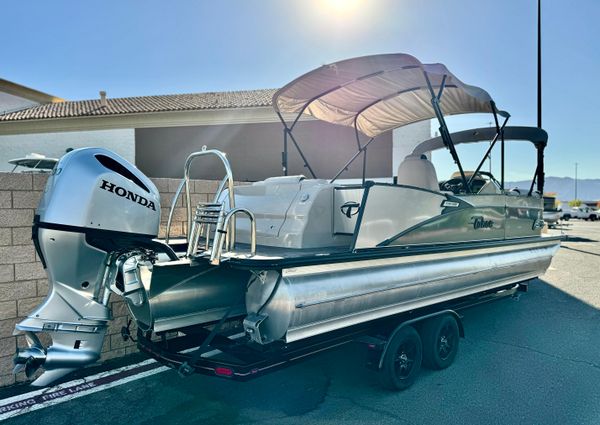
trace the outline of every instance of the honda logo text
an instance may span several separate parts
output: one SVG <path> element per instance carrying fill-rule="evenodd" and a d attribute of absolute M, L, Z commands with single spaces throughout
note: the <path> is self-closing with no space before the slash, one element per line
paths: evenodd
<path fill-rule="evenodd" d="M 108 181 L 102 179 L 102 184 L 99 188 L 115 194 L 120 197 L 125 198 L 140 205 L 156 211 L 155 204 L 142 196 Z"/>

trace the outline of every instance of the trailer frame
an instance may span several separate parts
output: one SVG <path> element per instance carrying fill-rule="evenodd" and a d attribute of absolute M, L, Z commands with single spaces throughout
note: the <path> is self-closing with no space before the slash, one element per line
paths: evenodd
<path fill-rule="evenodd" d="M 381 371 L 390 342 L 401 329 L 411 326 L 419 327 L 429 319 L 448 314 L 457 320 L 460 337 L 465 336 L 462 316 L 459 312 L 483 303 L 515 295 L 516 291 L 527 292 L 528 280 L 465 297 L 341 329 L 290 343 L 279 341 L 265 346 L 252 342 L 246 334 L 235 333 L 238 328 L 232 327 L 225 331 L 214 332 L 203 326 L 192 327 L 180 330 L 177 337 L 167 338 L 167 334 L 157 334 L 158 340 L 153 340 L 151 332 L 145 332 L 139 329 L 137 333 L 137 344 L 140 351 L 169 367 L 176 370 L 183 376 L 196 373 L 239 381 L 247 381 L 291 365 L 311 356 L 353 342 L 364 343 L 368 348 L 367 367 L 376 371 Z M 131 338 L 129 331 L 124 329 L 122 333 L 124 338 Z M 202 350 L 201 354 L 197 352 L 199 346 Z M 209 344 L 204 344 L 209 338 Z"/>

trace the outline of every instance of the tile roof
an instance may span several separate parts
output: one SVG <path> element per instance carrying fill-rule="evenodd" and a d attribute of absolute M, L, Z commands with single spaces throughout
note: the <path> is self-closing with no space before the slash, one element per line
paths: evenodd
<path fill-rule="evenodd" d="M 260 90 L 196 93 L 188 94 L 162 95 L 120 98 L 106 98 L 107 106 L 102 107 L 100 99 L 51 103 L 41 105 L 0 115 L 0 122 L 79 117 L 162 112 L 240 108 L 270 106 L 272 102 L 272 97 L 277 89 L 264 89 Z"/>

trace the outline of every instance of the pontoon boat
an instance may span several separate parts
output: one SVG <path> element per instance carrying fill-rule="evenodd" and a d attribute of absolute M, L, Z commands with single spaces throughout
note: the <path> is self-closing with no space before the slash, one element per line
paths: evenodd
<path fill-rule="evenodd" d="M 140 349 L 184 373 L 205 371 L 228 376 L 244 375 L 232 366 L 236 358 L 262 365 L 243 368 L 246 376 L 301 355 L 302 349 L 336 345 L 337 338 L 384 320 L 420 311 L 430 312 L 453 301 L 504 290 L 543 274 L 560 245 L 558 238 L 542 237 L 543 154 L 548 135 L 540 128 L 506 127 L 509 115 L 498 108 L 485 90 L 462 83 L 443 64 L 425 64 L 406 54 L 388 54 L 350 59 L 316 69 L 287 84 L 274 95 L 273 106 L 284 127 L 283 175 L 234 188 L 234 175 L 223 152 L 206 148 L 189 156 L 176 197 L 185 196 L 187 208 L 186 243 L 173 241 L 168 225 L 166 239 L 157 240 L 160 220 L 160 196 L 154 184 L 134 166 L 112 152 L 98 148 L 76 149 L 63 157 L 53 171 L 36 214 L 33 229 L 35 245 L 49 276 L 50 290 L 44 302 L 16 327 L 16 332 L 25 333 L 29 347 L 18 351 L 15 368 L 31 375 L 41 366 L 45 371 L 33 384 L 45 385 L 98 359 L 110 317 L 109 294 L 123 296 L 137 325 Z M 355 128 L 357 152 L 332 179 L 317 178 L 292 131 L 306 113 L 312 118 Z M 366 179 L 366 154 L 377 136 L 392 129 L 436 117 L 441 136 L 419 143 L 399 165 L 395 183 L 377 183 Z M 504 147 L 507 140 L 528 140 L 535 146 L 538 161 L 530 189 L 523 192 L 504 187 Z M 190 167 L 208 156 L 221 160 L 225 174 L 211 203 L 190 204 Z M 490 113 L 496 126 L 450 134 L 444 116 L 469 113 Z M 476 170 L 464 170 L 455 145 L 485 141 L 490 146 Z M 457 174 L 441 182 L 428 155 L 438 149 L 447 149 L 457 165 Z M 421 346 L 408 350 L 400 342 L 388 345 L 396 351 L 388 364 L 398 365 L 399 377 L 415 363 Z M 312 178 L 287 174 L 288 142 L 298 149 Z M 351 162 L 363 157 L 363 178 L 360 184 L 346 184 L 338 179 Z M 499 145 L 502 174 L 498 177 L 481 170 L 490 150 Z M 453 349 L 451 336 L 456 323 L 432 336 L 438 354 Z M 160 336 L 175 335 L 189 347 L 200 346 L 192 355 L 185 358 L 179 345 Z M 226 322 L 236 323 L 242 331 L 233 339 L 228 336 Z M 49 333 L 53 343 L 46 348 L 36 334 Z M 215 349 L 227 358 L 210 364 Z M 401 336 L 414 339 L 414 331 L 403 330 Z M 422 349 L 426 357 L 425 333 Z"/>

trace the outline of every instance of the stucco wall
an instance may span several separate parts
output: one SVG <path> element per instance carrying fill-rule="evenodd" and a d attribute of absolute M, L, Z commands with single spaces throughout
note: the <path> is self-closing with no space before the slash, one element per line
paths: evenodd
<path fill-rule="evenodd" d="M 245 181 L 261 180 L 268 177 L 282 175 L 283 128 L 280 123 L 259 123 L 257 124 L 243 124 L 152 128 L 136 129 L 136 164 L 140 170 L 152 177 L 178 177 L 182 175 L 185 159 L 190 153 L 200 150 L 204 144 L 210 148 L 217 148 L 227 153 L 236 180 Z M 294 130 L 294 135 L 314 171 L 319 178 L 331 178 L 352 156 L 357 150 L 354 131 L 350 128 L 316 121 L 304 121 L 299 123 Z M 392 136 L 389 132 L 379 136 L 368 148 L 367 177 L 384 177 L 392 175 Z M 215 161 L 206 160 L 193 169 L 192 176 L 196 178 L 220 178 L 223 174 L 221 166 Z M 302 174 L 310 176 L 291 140 L 288 144 L 289 160 L 289 175 Z M 343 176 L 345 178 L 356 178 L 362 176 L 362 159 L 358 158 Z"/>
<path fill-rule="evenodd" d="M 23 336 L 16 337 L 12 335 L 16 323 L 20 321 L 32 310 L 42 302 L 48 291 L 48 279 L 31 241 L 31 226 L 33 217 L 48 176 L 38 174 L 0 173 L 0 387 L 27 380 L 22 372 L 15 377 L 12 373 L 12 360 L 18 343 L 21 348 L 26 346 Z M 119 297 L 112 295 L 110 302 L 114 318 L 111 322 L 104 343 L 101 361 L 135 352 L 137 348 L 130 342 L 123 341 L 120 335 L 120 329 L 127 324 L 127 309 Z M 178 179 L 152 179 L 161 193 L 161 234 L 163 234 L 171 201 L 178 184 Z M 216 188 L 218 182 L 195 180 L 192 185 L 192 198 L 193 202 L 208 201 Z M 185 210 L 180 199 L 174 215 L 172 236 L 181 235 L 185 228 Z"/>
<path fill-rule="evenodd" d="M 11 171 L 15 166 L 8 164 L 8 160 L 23 157 L 33 152 L 42 154 L 48 157 L 59 158 L 64 155 L 67 148 L 93 147 L 103 147 L 111 150 L 122 156 L 130 162 L 135 163 L 135 137 L 133 129 L 118 129 L 116 130 L 108 130 L 50 133 L 11 135 L 0 136 L 0 171 Z"/>

